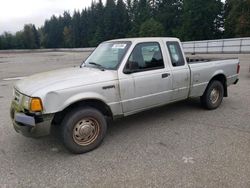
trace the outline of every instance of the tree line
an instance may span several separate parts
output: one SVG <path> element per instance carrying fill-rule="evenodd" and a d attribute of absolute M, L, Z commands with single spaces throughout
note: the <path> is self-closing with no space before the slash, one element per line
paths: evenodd
<path fill-rule="evenodd" d="M 0 35 L 0 49 L 26 49 L 49 48 L 66 48 L 93 47 L 103 41 L 111 39 L 129 37 L 172 36 L 177 37 L 184 41 L 195 40 L 203 40 L 236 37 L 241 37 L 250 36 L 250 16 L 249 12 L 250 6 L 250 0 L 228 0 L 224 3 L 220 0 L 125 0 L 107 0 L 104 6 L 102 0 L 92 2 L 91 6 L 80 11 L 75 11 L 72 15 L 66 11 L 60 16 L 53 16 L 48 20 L 46 20 L 43 26 L 37 29 L 34 24 L 26 24 L 22 30 L 13 34 L 6 32 Z"/>

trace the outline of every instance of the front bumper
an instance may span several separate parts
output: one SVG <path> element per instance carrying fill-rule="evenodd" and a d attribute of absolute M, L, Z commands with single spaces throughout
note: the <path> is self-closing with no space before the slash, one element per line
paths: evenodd
<path fill-rule="evenodd" d="M 21 112 L 16 109 L 14 104 L 12 102 L 10 113 L 12 121 L 15 131 L 27 137 L 35 137 L 33 138 L 45 136 L 50 134 L 51 123 L 52 123 L 53 118 L 53 114 L 43 115 L 27 114 L 23 112 Z"/>

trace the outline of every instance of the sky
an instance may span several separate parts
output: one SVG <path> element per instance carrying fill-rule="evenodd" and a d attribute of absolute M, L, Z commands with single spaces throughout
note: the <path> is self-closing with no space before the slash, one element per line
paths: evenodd
<path fill-rule="evenodd" d="M 71 12 L 72 14 L 74 10 L 80 10 L 91 5 L 92 0 L 0 0 L 0 34 L 2 34 L 5 30 L 12 33 L 16 33 L 15 32 L 23 29 L 24 24 L 27 24 L 31 23 L 36 25 L 37 28 L 43 25 L 45 20 L 50 18 L 53 14 L 57 16 L 61 14 L 66 10 Z"/>

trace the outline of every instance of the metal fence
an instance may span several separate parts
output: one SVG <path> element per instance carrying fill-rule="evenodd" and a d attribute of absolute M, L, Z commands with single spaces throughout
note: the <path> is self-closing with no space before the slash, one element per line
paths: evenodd
<path fill-rule="evenodd" d="M 219 53 L 217 54 L 225 53 L 229 53 L 227 54 L 234 53 L 236 54 L 241 53 L 250 53 L 250 37 L 246 37 L 248 38 L 238 38 L 224 39 L 214 40 L 200 41 L 196 41 L 182 42 L 183 48 L 185 53 Z M 3 53 L 14 53 L 12 52 L 19 53 L 40 52 L 56 52 L 54 51 L 63 52 L 91 52 L 96 48 L 58 48 L 56 49 L 47 49 L 27 50 L 0 50 L 0 54 Z"/>
<path fill-rule="evenodd" d="M 198 41 L 182 42 L 183 48 L 186 54 L 187 53 L 237 53 L 235 54 L 242 53 L 250 53 L 250 37 L 246 38 L 240 38 L 224 39 L 216 40 Z"/>

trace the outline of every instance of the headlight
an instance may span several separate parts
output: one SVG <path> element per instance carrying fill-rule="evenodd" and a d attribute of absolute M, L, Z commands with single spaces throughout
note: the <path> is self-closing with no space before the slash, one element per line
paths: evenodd
<path fill-rule="evenodd" d="M 23 96 L 22 103 L 23 108 L 24 108 L 32 112 L 41 112 L 43 109 L 42 102 L 40 98 L 34 97 L 36 98 L 25 96 Z"/>
<path fill-rule="evenodd" d="M 29 110 L 30 106 L 30 97 L 24 95 L 22 101 L 22 105 L 25 109 Z"/>

